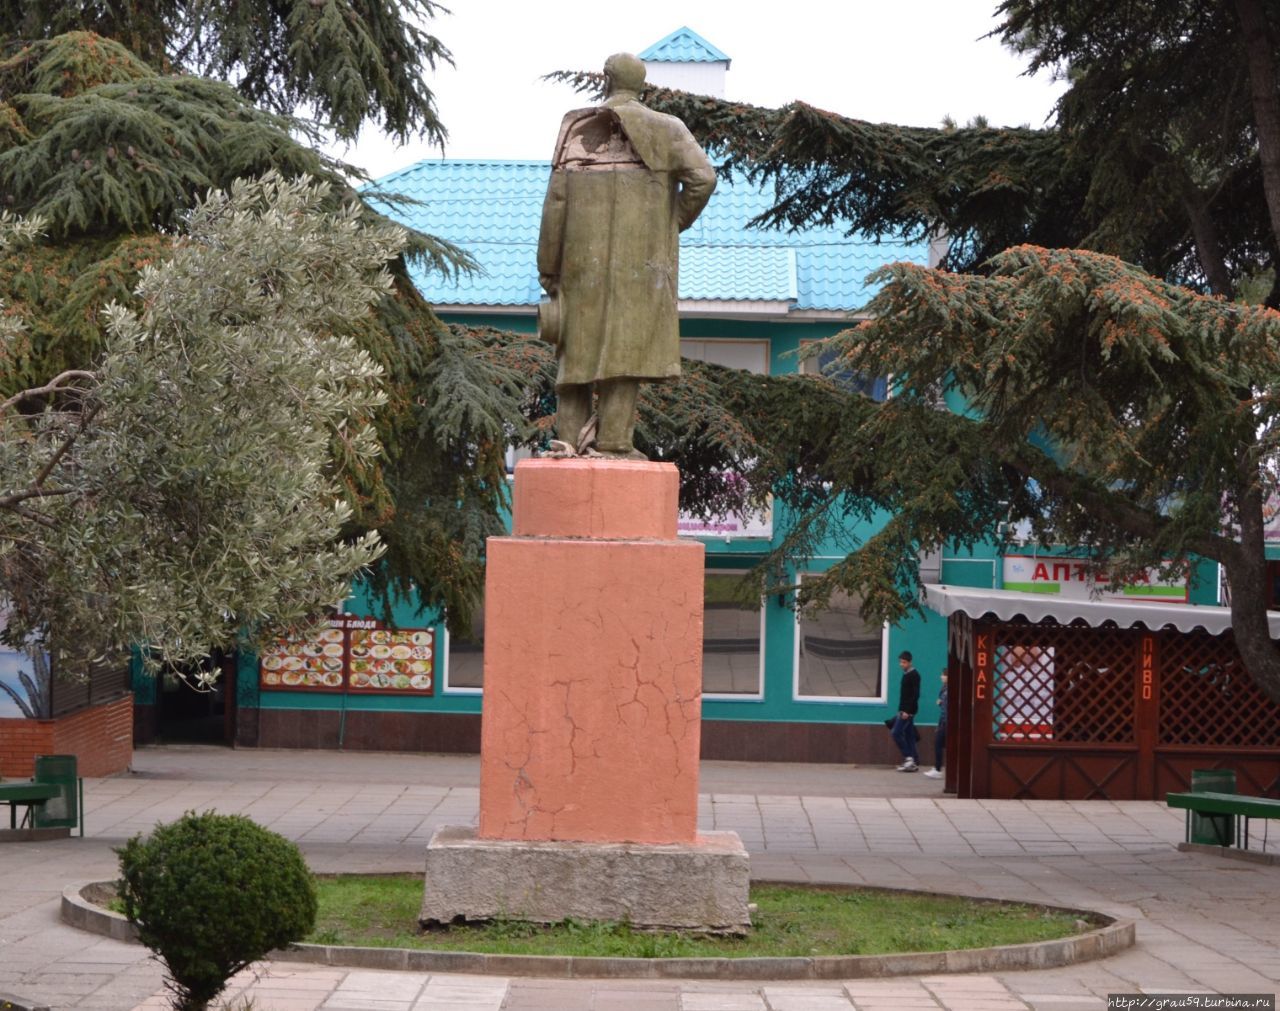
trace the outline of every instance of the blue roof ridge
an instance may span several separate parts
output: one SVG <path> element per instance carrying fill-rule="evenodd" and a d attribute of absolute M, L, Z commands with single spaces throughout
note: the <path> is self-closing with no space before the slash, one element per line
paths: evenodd
<path fill-rule="evenodd" d="M 641 60 L 653 62 L 723 62 L 728 65 L 731 58 L 687 26 L 682 26 L 638 54 Z M 684 46 L 676 46 L 677 41 L 685 42 Z"/>
<path fill-rule="evenodd" d="M 445 156 L 422 159 L 384 176 L 380 176 L 359 188 L 364 189 L 375 186 L 379 189 L 387 189 L 389 183 L 411 173 L 416 173 L 425 165 L 434 163 L 447 164 L 451 166 L 460 165 L 487 166 L 523 166 L 545 168 L 551 164 L 549 159 L 452 158 Z"/>

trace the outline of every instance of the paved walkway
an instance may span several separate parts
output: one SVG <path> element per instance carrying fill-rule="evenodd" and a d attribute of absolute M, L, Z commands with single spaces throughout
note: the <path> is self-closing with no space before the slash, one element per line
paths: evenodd
<path fill-rule="evenodd" d="M 1280 979 L 1280 867 L 1177 851 L 1184 817 L 1158 803 L 965 801 L 943 796 L 937 782 L 880 768 L 712 763 L 702 765 L 702 827 L 737 830 L 751 854 L 753 877 L 909 887 L 1081 907 L 1138 920 L 1138 946 L 1109 960 L 1054 970 L 823 983 L 741 983 L 548 980 L 361 971 L 265 963 L 235 982 L 229 996 L 253 998 L 255 1011 L 859 1011 L 940 1007 L 968 1011 L 1032 1008 L 1047 1011 L 1101 1011 L 1110 992 L 1276 993 Z M 45 1002 L 57 1009 L 165 1009 L 161 970 L 144 949 L 79 932 L 60 923 L 57 899 L 65 883 L 114 878 L 113 846 L 191 809 L 243 813 L 298 842 L 315 871 L 419 871 L 428 836 L 440 825 L 475 822 L 479 763 L 471 757 L 242 750 L 174 746 L 139 750 L 131 774 L 86 782 L 87 837 L 0 845 L 0 992 Z"/>

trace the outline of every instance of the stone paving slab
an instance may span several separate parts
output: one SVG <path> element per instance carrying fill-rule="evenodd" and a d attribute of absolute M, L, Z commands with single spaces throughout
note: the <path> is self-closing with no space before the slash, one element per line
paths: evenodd
<path fill-rule="evenodd" d="M 1109 992 L 1276 992 L 1280 975 L 1280 866 L 1179 851 L 1183 818 L 1159 803 L 964 801 L 942 795 L 940 783 L 879 768 L 702 763 L 701 827 L 739 831 L 751 854 L 753 878 L 867 883 L 1089 908 L 1138 921 L 1138 947 L 1104 961 L 1049 970 L 807 984 L 539 980 L 372 972 L 269 963 L 237 979 L 228 997 L 254 997 L 258 1011 L 315 1011 L 392 1006 L 396 1009 L 492 1008 L 496 1011 L 804 1011 L 923 1007 L 1100 1011 Z M 142 947 L 84 935 L 60 922 L 57 903 L 64 884 L 115 877 L 113 846 L 191 809 L 245 813 L 298 842 L 318 872 L 420 870 L 426 839 L 437 826 L 475 822 L 479 762 L 472 756 L 390 755 L 221 749 L 190 746 L 139 749 L 132 774 L 86 781 L 87 837 L 0 845 L 0 991 L 76 1011 L 126 1011 L 165 1008 L 160 967 Z"/>

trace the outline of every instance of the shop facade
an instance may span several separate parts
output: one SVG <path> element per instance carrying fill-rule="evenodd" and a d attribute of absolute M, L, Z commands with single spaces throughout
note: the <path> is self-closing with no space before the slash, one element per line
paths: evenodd
<path fill-rule="evenodd" d="M 1239 793 L 1280 797 L 1280 708 L 1254 682 L 1234 646 L 1227 607 L 1169 605 L 1158 601 L 1046 598 L 1010 591 L 976 591 L 933 585 L 928 591 L 948 622 L 948 666 L 951 676 L 949 722 L 969 731 L 955 735 L 948 748 L 947 785 L 962 798 L 1150 800 L 1192 788 L 1193 772 L 1230 769 Z M 1272 617 L 1272 636 L 1280 636 L 1280 613 Z"/>

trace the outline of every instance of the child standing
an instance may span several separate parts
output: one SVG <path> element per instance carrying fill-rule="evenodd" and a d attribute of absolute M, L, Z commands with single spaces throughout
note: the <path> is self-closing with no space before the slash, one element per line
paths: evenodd
<path fill-rule="evenodd" d="M 939 719 L 935 733 L 935 758 L 934 769 L 924 771 L 924 777 L 935 779 L 943 776 L 947 730 L 948 682 L 948 674 L 945 667 L 940 674 L 941 685 L 938 697 L 938 704 L 940 712 Z"/>

